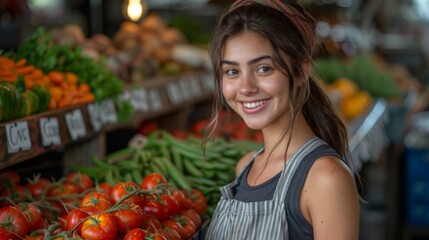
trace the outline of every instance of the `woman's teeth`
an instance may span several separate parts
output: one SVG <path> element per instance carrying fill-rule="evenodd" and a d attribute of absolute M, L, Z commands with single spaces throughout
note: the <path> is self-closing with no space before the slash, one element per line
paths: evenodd
<path fill-rule="evenodd" d="M 262 105 L 267 101 L 265 100 L 262 101 L 249 103 L 243 103 L 244 107 L 252 109 L 258 107 Z"/>

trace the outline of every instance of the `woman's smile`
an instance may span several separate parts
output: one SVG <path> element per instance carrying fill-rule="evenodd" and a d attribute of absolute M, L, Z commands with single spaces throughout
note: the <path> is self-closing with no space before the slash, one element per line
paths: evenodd
<path fill-rule="evenodd" d="M 250 128 L 255 129 L 262 129 L 277 123 L 279 119 L 285 117 L 288 111 L 289 79 L 280 71 L 275 66 L 273 62 L 273 49 L 267 40 L 256 33 L 251 31 L 246 31 L 242 33 L 231 37 L 226 42 L 223 53 L 222 64 L 223 75 L 222 80 L 222 90 L 225 98 L 230 107 L 239 114 Z"/>

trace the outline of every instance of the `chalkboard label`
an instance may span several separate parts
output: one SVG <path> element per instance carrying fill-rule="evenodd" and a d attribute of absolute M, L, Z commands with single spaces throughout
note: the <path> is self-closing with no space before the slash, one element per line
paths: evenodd
<path fill-rule="evenodd" d="M 42 141 L 42 146 L 46 147 L 54 145 L 61 145 L 61 139 L 60 135 L 59 122 L 57 118 L 52 117 L 50 118 L 42 118 L 39 120 L 39 124 Z"/>
<path fill-rule="evenodd" d="M 8 153 L 14 153 L 31 149 L 31 142 L 28 124 L 26 121 L 22 121 L 24 122 L 17 122 L 9 124 L 6 124 L 5 128 L 6 130 L 8 149 Z"/>
<path fill-rule="evenodd" d="M 76 109 L 76 110 L 70 112 L 65 115 L 65 118 L 68 129 L 72 140 L 76 140 L 82 137 L 86 136 L 86 130 L 83 118 L 80 109 Z"/>

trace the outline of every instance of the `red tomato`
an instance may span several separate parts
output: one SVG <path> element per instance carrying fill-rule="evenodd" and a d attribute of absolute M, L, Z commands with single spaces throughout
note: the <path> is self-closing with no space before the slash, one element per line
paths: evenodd
<path fill-rule="evenodd" d="M 167 209 L 167 213 L 169 216 L 173 216 L 178 214 L 180 211 L 181 210 L 179 204 L 177 200 L 170 195 L 166 194 L 160 194 L 161 199 L 163 200 L 163 204 L 165 204 Z"/>
<path fill-rule="evenodd" d="M 164 200 L 156 195 L 149 195 L 151 196 L 147 196 L 144 198 L 145 200 L 142 206 L 143 211 L 148 215 L 152 215 L 158 219 L 159 221 L 163 221 L 167 219 L 171 216 L 169 212 L 168 205 Z"/>
<path fill-rule="evenodd" d="M 67 229 L 67 222 L 68 214 L 60 216 L 59 216 L 56 221 L 60 224 L 61 228 L 65 230 Z M 44 229 L 44 224 L 42 228 L 39 228 L 42 226 L 39 226 L 38 230 L 39 229 Z"/>
<path fill-rule="evenodd" d="M 0 197 L 7 197 L 8 199 L 7 201 L 6 199 L 0 201 L 0 207 L 3 206 L 8 206 L 13 204 L 11 203 L 14 203 L 21 202 L 30 197 L 30 195 L 26 188 L 20 185 L 16 185 L 12 186 L 3 188 L 1 192 L 0 193 Z"/>
<path fill-rule="evenodd" d="M 119 207 L 120 209 L 112 213 L 114 216 L 118 225 L 118 230 L 123 233 L 125 233 L 132 229 L 141 227 L 143 224 L 145 220 L 145 216 L 140 206 L 133 204 L 130 205 L 126 204 L 121 204 Z"/>
<path fill-rule="evenodd" d="M 72 182 L 65 181 L 60 184 L 51 186 L 48 191 L 48 196 L 61 197 L 61 201 L 59 203 L 62 209 L 61 210 L 60 215 L 62 215 L 80 205 L 80 201 L 78 197 L 77 197 L 80 192 L 82 192 L 82 190 L 78 184 L 73 182 Z"/>
<path fill-rule="evenodd" d="M 80 207 L 85 207 L 92 206 L 96 208 L 100 211 L 103 211 L 109 209 L 112 205 L 110 201 L 110 197 L 103 193 L 99 192 L 89 192 L 82 198 Z"/>
<path fill-rule="evenodd" d="M 149 135 L 154 131 L 158 129 L 158 124 L 156 122 L 152 121 L 145 121 L 143 122 L 142 122 L 138 130 L 139 133 L 143 135 Z"/>
<path fill-rule="evenodd" d="M 15 235 L 11 232 L 5 228 L 1 226 L 0 227 L 0 239 L 15 240 L 19 240 L 19 237 Z"/>
<path fill-rule="evenodd" d="M 152 231 L 152 229 L 158 229 L 162 227 L 162 225 L 160 221 L 154 216 L 153 215 L 145 214 L 144 217 L 144 221 L 141 227 L 142 229 Z"/>
<path fill-rule="evenodd" d="M 184 192 L 176 189 L 174 190 L 173 191 L 171 195 L 174 199 L 176 199 L 179 205 L 179 209 L 182 210 L 184 208 L 184 204 L 185 196 Z"/>
<path fill-rule="evenodd" d="M 152 173 L 143 178 L 143 179 L 140 185 L 141 189 L 149 189 L 147 190 L 155 189 L 159 184 L 163 183 L 167 183 L 167 181 L 163 175 L 158 173 Z"/>
<path fill-rule="evenodd" d="M 75 231 L 80 235 L 82 231 L 82 229 L 83 221 L 87 219 L 89 216 L 89 214 L 81 209 L 77 208 L 75 209 L 73 209 L 68 215 L 66 221 L 66 229 L 69 231 Z"/>
<path fill-rule="evenodd" d="M 29 190 L 33 198 L 35 198 L 35 199 L 41 196 L 42 194 L 51 182 L 52 181 L 47 178 L 37 178 L 35 179 L 30 181 L 26 183 L 25 187 Z"/>
<path fill-rule="evenodd" d="M 174 130 L 170 132 L 172 136 L 173 135 L 175 138 L 182 139 L 186 139 L 188 136 L 188 132 L 181 130 Z"/>
<path fill-rule="evenodd" d="M 146 237 L 148 233 L 147 231 L 140 228 L 136 228 L 131 230 L 125 235 L 124 240 L 139 240 L 146 239 Z"/>
<path fill-rule="evenodd" d="M 3 227 L 6 232 L 12 233 L 20 237 L 23 237 L 29 233 L 30 229 L 27 220 L 19 209 L 13 206 L 5 206 L 7 207 L 0 208 L 0 222 L 2 229 Z"/>
<path fill-rule="evenodd" d="M 43 218 L 41 210 L 33 203 L 26 203 L 25 202 L 17 204 L 17 208 L 21 211 L 26 219 L 29 226 L 29 229 L 32 230 L 36 229 L 39 225 L 42 220 L 43 222 Z"/>
<path fill-rule="evenodd" d="M 113 186 L 105 182 L 103 182 L 98 185 L 98 190 L 103 193 L 110 197 L 113 187 Z"/>
<path fill-rule="evenodd" d="M 165 227 L 161 229 L 157 229 L 161 235 L 163 235 L 166 239 L 171 240 L 181 240 L 181 236 L 180 235 L 177 231 L 173 229 L 168 227 Z"/>
<path fill-rule="evenodd" d="M 207 200 L 202 192 L 196 189 L 192 189 L 191 191 L 181 190 L 185 193 L 185 198 L 184 203 L 186 208 L 192 208 L 194 209 L 202 216 L 206 213 L 207 209 Z"/>
<path fill-rule="evenodd" d="M 73 195 L 82 192 L 82 190 L 80 186 L 77 183 L 65 181 L 60 184 L 53 185 L 53 186 L 49 188 L 47 195 L 50 196 L 62 196 Z"/>
<path fill-rule="evenodd" d="M 198 229 L 200 227 L 202 223 L 202 219 L 198 212 L 194 209 L 190 208 L 188 209 L 184 209 L 179 213 L 182 215 L 189 217 L 195 224 Z"/>
<path fill-rule="evenodd" d="M 21 184 L 21 179 L 17 172 L 13 170 L 2 170 L 0 173 L 0 188 L 2 188 L 4 186 L 10 186 L 8 187 L 19 185 Z"/>
<path fill-rule="evenodd" d="M 183 228 L 181 224 L 175 220 L 171 219 L 161 222 L 164 227 L 165 228 L 169 228 L 174 230 L 179 234 L 181 239 L 187 239 L 186 236 L 187 236 L 186 233 Z"/>
<path fill-rule="evenodd" d="M 167 240 L 162 234 L 156 233 L 151 233 L 148 235 L 149 239 L 158 240 Z"/>
<path fill-rule="evenodd" d="M 81 232 L 82 237 L 88 240 L 114 240 L 116 237 L 118 232 L 117 225 L 116 221 L 114 216 L 109 213 L 105 212 L 100 213 L 95 215 L 92 215 L 87 219 L 83 222 L 82 229 L 82 234 Z"/>
<path fill-rule="evenodd" d="M 93 188 L 94 188 L 94 183 L 92 179 L 87 175 L 83 173 L 79 172 L 71 172 L 66 175 L 66 179 L 67 181 L 77 183 L 83 191 Z"/>
<path fill-rule="evenodd" d="M 181 225 L 183 231 L 185 236 L 187 236 L 183 239 L 188 239 L 192 237 L 196 232 L 197 231 L 197 227 L 195 223 L 193 222 L 191 218 L 187 217 L 188 216 L 180 215 L 182 216 L 177 216 L 173 219 L 176 221 Z"/>
<path fill-rule="evenodd" d="M 44 235 L 42 234 L 38 234 L 36 235 L 29 235 L 25 236 L 24 240 L 44 240 Z"/>
<path fill-rule="evenodd" d="M 126 196 L 140 189 L 140 187 L 135 182 L 129 181 L 125 181 L 127 182 L 121 182 L 115 185 L 112 190 L 110 197 L 110 199 L 112 203 L 113 204 L 117 203 L 121 198 Z M 143 196 L 138 194 L 134 194 L 125 200 L 123 203 L 133 203 L 137 205 L 142 206 L 143 202 Z"/>

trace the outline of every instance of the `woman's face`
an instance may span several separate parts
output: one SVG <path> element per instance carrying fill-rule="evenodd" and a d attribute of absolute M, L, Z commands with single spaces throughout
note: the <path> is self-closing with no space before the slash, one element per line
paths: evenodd
<path fill-rule="evenodd" d="M 231 108 L 240 115 L 249 127 L 256 130 L 263 129 L 267 127 L 280 126 L 284 128 L 284 123 L 279 125 L 281 119 L 287 118 L 289 108 L 288 103 L 289 79 L 280 71 L 274 67 L 273 58 L 273 50 L 270 42 L 255 32 L 251 31 L 246 31 L 228 38 L 224 46 L 221 60 L 222 72 L 222 90 L 224 97 Z"/>

